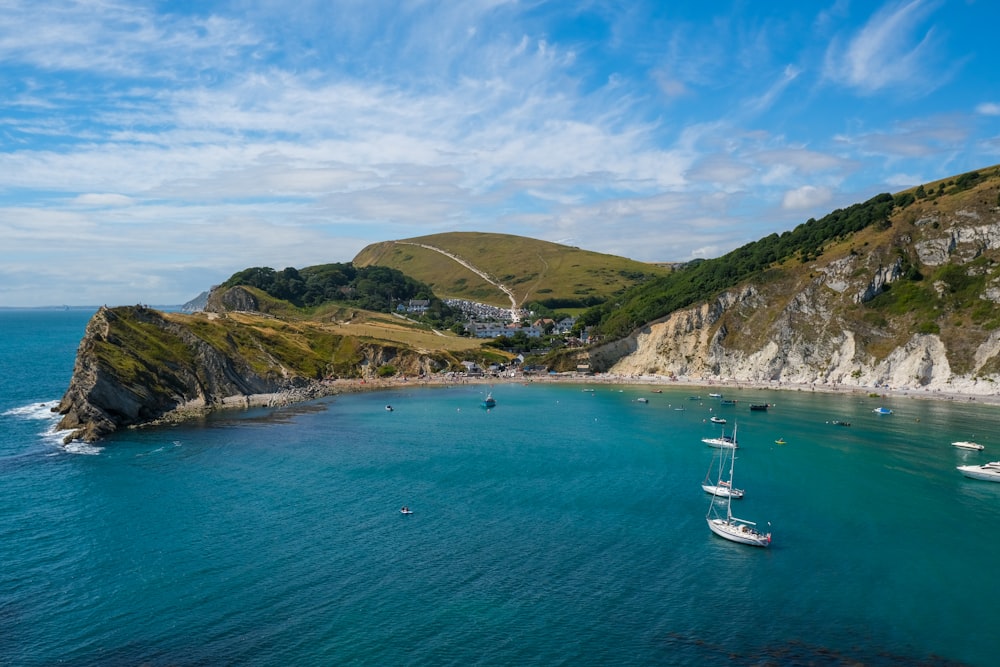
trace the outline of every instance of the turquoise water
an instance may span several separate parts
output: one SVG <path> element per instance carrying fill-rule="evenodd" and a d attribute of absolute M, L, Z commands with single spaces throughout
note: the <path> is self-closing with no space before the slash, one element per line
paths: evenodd
<path fill-rule="evenodd" d="M 1000 485 L 962 478 L 954 466 L 1000 458 L 999 409 L 972 402 L 953 403 L 743 390 L 726 395 L 741 400 L 737 407 L 687 399 L 689 387 L 651 394 L 650 387 L 504 384 L 494 386 L 497 408 L 482 410 L 483 386 L 411 389 L 339 397 L 289 409 L 234 412 L 189 425 L 122 433 L 98 448 L 61 449 L 47 408 L 62 395 L 89 312 L 0 311 L 0 557 L 0 665 L 239 665 L 697 664 L 996 664 Z M 711 535 L 704 521 L 711 500 L 699 487 L 717 452 L 699 441 L 721 429 L 706 420 L 714 413 L 740 424 L 736 482 L 747 494 L 733 506 L 739 516 L 771 525 L 775 541 L 768 551 L 732 544 Z M 986 445 L 984 453 L 957 451 L 949 442 L 971 438 Z M 750 412 L 746 405 L 767 400 L 775 406 L 766 413 Z M 882 403 L 896 411 L 889 418 L 871 414 Z"/>

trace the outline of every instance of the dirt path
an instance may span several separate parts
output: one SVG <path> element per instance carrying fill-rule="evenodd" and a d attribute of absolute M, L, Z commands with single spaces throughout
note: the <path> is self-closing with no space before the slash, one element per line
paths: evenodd
<path fill-rule="evenodd" d="M 479 269 L 462 258 L 440 248 L 430 245 L 399 241 L 395 242 L 399 244 L 416 246 L 439 253 L 451 259 L 479 276 L 490 284 L 504 292 L 510 300 L 511 306 L 511 314 L 513 322 L 518 322 L 520 319 L 518 312 L 518 304 L 513 291 L 502 284 L 485 272 Z"/>

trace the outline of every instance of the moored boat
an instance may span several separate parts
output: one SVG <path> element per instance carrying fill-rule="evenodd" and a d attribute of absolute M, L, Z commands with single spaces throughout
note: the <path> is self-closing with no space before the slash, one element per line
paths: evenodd
<path fill-rule="evenodd" d="M 976 465 L 958 466 L 957 468 L 964 476 L 974 479 L 996 482 L 1000 482 L 1000 461 L 995 461 L 982 465 Z"/>
<path fill-rule="evenodd" d="M 766 411 L 770 407 L 770 403 L 764 403 L 762 404 L 750 404 L 749 409 L 752 411 Z"/>
<path fill-rule="evenodd" d="M 717 437 L 706 438 L 702 438 L 702 442 L 712 447 L 719 448 L 736 449 L 738 445 L 736 437 L 736 428 L 734 428 L 732 436 L 726 436 L 724 432 Z"/>
<path fill-rule="evenodd" d="M 726 513 L 724 517 L 720 514 L 714 495 L 705 520 L 713 533 L 727 540 L 748 545 L 768 548 L 771 543 L 771 532 L 764 533 L 757 529 L 755 522 L 737 518 L 732 515 L 731 509 L 732 495 L 726 497 Z M 734 467 L 736 455 L 733 451 L 730 461 L 729 475 L 726 481 L 731 486 L 733 482 Z"/>
<path fill-rule="evenodd" d="M 883 407 L 879 407 L 874 409 L 873 408 L 873 412 L 880 415 L 890 415 L 894 413 L 891 409 Z"/>
<path fill-rule="evenodd" d="M 983 445 L 974 442 L 966 441 L 956 441 L 951 444 L 956 448 L 972 450 L 978 450 L 980 451 L 984 449 Z"/>
<path fill-rule="evenodd" d="M 721 424 L 726 424 L 727 420 L 724 418 L 719 417 L 715 416 L 713 416 L 709 419 L 712 423 Z"/>
<path fill-rule="evenodd" d="M 724 498 L 742 499 L 744 496 L 744 491 L 740 489 L 734 488 L 729 480 L 724 479 L 725 465 L 727 457 L 724 449 L 718 459 L 718 469 L 714 483 L 711 475 L 715 466 L 714 456 L 702 486 L 704 491 L 714 496 Z M 733 456 L 735 456 L 735 450 L 730 450 Z"/>

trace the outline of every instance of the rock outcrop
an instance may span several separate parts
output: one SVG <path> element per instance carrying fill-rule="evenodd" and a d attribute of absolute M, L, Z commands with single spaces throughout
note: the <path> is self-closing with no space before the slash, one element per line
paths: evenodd
<path fill-rule="evenodd" d="M 1000 393 L 1000 317 L 993 314 L 993 304 L 1000 302 L 1000 211 L 996 181 L 963 196 L 980 204 L 948 212 L 931 201 L 895 215 L 892 225 L 833 244 L 820 258 L 803 265 L 793 260 L 769 273 L 766 279 L 724 292 L 712 301 L 683 309 L 634 331 L 629 337 L 594 348 L 576 358 L 578 363 L 589 363 L 592 369 L 625 376 L 681 376 L 696 380 L 871 387 L 882 386 L 975 395 Z"/>
<path fill-rule="evenodd" d="M 193 315 L 169 314 L 139 306 L 100 309 L 89 322 L 79 347 L 70 385 L 56 410 L 63 415 L 58 428 L 71 431 L 66 440 L 96 441 L 120 428 L 150 423 L 170 415 L 193 414 L 223 407 L 245 407 L 256 397 L 267 397 L 268 403 L 300 401 L 330 393 L 331 377 L 375 377 L 379 369 L 390 363 L 401 373 L 415 375 L 437 372 L 451 364 L 444 354 L 423 353 L 398 346 L 333 335 L 316 323 L 290 323 L 271 317 L 245 315 L 240 321 L 216 314 Z M 244 308 L 250 301 L 239 295 L 232 303 Z"/>

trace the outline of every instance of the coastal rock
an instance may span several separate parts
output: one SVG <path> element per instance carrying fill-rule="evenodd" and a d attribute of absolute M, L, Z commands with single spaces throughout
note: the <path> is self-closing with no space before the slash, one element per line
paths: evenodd
<path fill-rule="evenodd" d="M 216 313 L 237 312 L 259 312 L 259 302 L 253 294 L 242 286 L 237 286 L 227 289 L 213 289 L 207 296 L 202 310 L 209 312 Z"/>
<path fill-rule="evenodd" d="M 70 385 L 56 409 L 62 416 L 58 429 L 71 431 L 65 440 L 95 441 L 121 428 L 169 419 L 171 415 L 186 416 L 220 408 L 265 404 L 272 405 L 306 400 L 330 393 L 329 377 L 375 377 L 381 367 L 390 364 L 401 373 L 415 375 L 437 372 L 449 364 L 441 355 L 426 354 L 405 348 L 339 337 L 301 323 L 295 327 L 274 318 L 245 316 L 240 322 L 219 314 L 197 315 L 167 314 L 140 306 L 99 309 L 89 322 L 79 346 Z M 322 346 L 327 346 L 334 352 L 316 352 Z"/>

